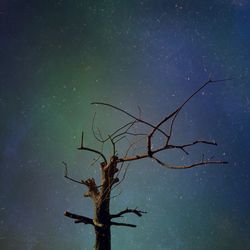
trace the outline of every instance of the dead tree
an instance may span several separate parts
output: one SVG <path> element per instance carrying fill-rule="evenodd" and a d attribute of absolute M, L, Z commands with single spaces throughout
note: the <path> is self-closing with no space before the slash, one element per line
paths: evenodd
<path fill-rule="evenodd" d="M 174 124 L 179 113 L 188 102 L 207 85 L 229 80 L 228 78 L 221 80 L 208 80 L 192 94 L 174 111 L 162 119 L 159 123 L 155 125 L 141 118 L 140 114 L 138 117 L 120 108 L 110 104 L 101 102 L 95 102 L 91 104 L 102 105 L 117 110 L 125 114 L 133 120 L 119 128 L 106 138 L 101 135 L 100 131 L 96 132 L 94 125 L 94 118 L 92 124 L 92 128 L 93 134 L 98 141 L 103 144 L 108 143 L 112 144 L 112 153 L 108 159 L 102 151 L 87 147 L 84 143 L 84 137 L 82 132 L 80 148 L 79 146 L 78 150 L 87 151 L 98 156 L 96 162 L 101 160 L 100 167 L 101 173 L 100 184 L 97 184 L 94 178 L 90 178 L 86 180 L 76 180 L 68 175 L 68 169 L 65 162 L 65 178 L 72 181 L 80 184 L 86 186 L 87 190 L 83 195 L 92 199 L 94 208 L 94 212 L 93 219 L 66 211 L 64 215 L 72 219 L 77 223 L 89 224 L 93 226 L 95 231 L 96 237 L 95 250 L 111 250 L 111 226 L 137 227 L 133 224 L 117 222 L 113 220 L 122 217 L 127 214 L 131 213 L 140 217 L 146 212 L 140 210 L 136 208 L 132 209 L 127 208 L 115 214 L 110 213 L 110 203 L 112 190 L 123 181 L 126 175 L 126 168 L 124 172 L 123 167 L 125 163 L 141 160 L 146 158 L 150 158 L 154 160 L 159 164 L 170 169 L 186 169 L 209 164 L 226 164 L 226 161 L 210 159 L 205 159 L 204 154 L 200 160 L 192 164 L 182 165 L 174 165 L 165 162 L 158 157 L 158 153 L 172 149 L 181 150 L 184 154 L 188 155 L 188 148 L 192 147 L 197 144 L 202 144 L 217 145 L 216 141 L 199 140 L 179 145 L 172 144 L 172 139 Z M 120 156 L 117 152 L 116 145 L 129 136 L 135 138 L 135 142 L 130 143 L 124 156 Z M 131 151 L 143 137 L 146 151 L 136 154 L 131 154 Z M 155 148 L 151 147 L 153 139 L 158 133 L 164 138 L 164 143 Z M 134 132 L 133 128 L 141 124 L 148 128 L 149 132 L 145 133 Z M 123 176 L 119 179 L 121 172 L 123 168 Z M 166 130 L 164 125 L 168 125 Z"/>

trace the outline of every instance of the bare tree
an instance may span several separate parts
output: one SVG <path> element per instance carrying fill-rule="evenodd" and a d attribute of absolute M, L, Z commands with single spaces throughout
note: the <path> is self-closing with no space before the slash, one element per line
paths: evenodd
<path fill-rule="evenodd" d="M 95 115 L 92 124 L 92 130 L 95 137 L 101 144 L 110 143 L 112 146 L 112 153 L 108 159 L 103 152 L 92 148 L 86 147 L 84 143 L 84 134 L 82 133 L 80 146 L 77 150 L 87 151 L 98 156 L 96 162 L 101 160 L 100 167 L 101 173 L 100 184 L 98 185 L 93 177 L 86 180 L 76 180 L 68 175 L 68 168 L 65 162 L 65 178 L 72 181 L 80 184 L 86 186 L 87 190 L 83 196 L 92 198 L 94 209 L 94 216 L 91 218 L 66 211 L 65 216 L 74 219 L 75 223 L 81 223 L 93 225 L 96 236 L 95 250 L 111 250 L 111 226 L 137 227 L 133 224 L 117 222 L 113 220 L 130 213 L 140 217 L 146 212 L 135 208 L 133 209 L 127 208 L 115 214 L 110 213 L 110 203 L 112 190 L 122 182 L 126 176 L 127 169 L 123 164 L 148 158 L 151 158 L 159 164 L 170 169 L 186 169 L 211 164 L 226 164 L 226 161 L 216 160 L 212 158 L 208 159 L 203 156 L 200 160 L 191 164 L 183 165 L 174 165 L 165 162 L 158 157 L 160 152 L 172 149 L 181 150 L 184 154 L 188 155 L 188 148 L 195 146 L 197 144 L 217 145 L 216 141 L 198 140 L 188 143 L 177 145 L 171 143 L 173 135 L 173 130 L 176 119 L 178 115 L 185 105 L 199 92 L 208 85 L 228 80 L 230 79 L 216 80 L 209 80 L 207 81 L 192 94 L 175 110 L 161 120 L 155 125 L 141 118 L 141 113 L 138 117 L 116 106 L 107 103 L 99 102 L 94 102 L 92 104 L 105 106 L 119 111 L 127 115 L 132 120 L 119 128 L 106 138 L 103 138 L 100 130 L 95 129 L 94 124 Z M 118 142 L 121 142 L 131 136 L 134 140 L 129 145 L 125 154 L 121 156 L 117 153 L 117 149 Z M 144 152 L 134 154 L 130 152 L 137 147 L 138 143 L 144 143 L 145 148 Z M 162 136 L 164 139 L 162 144 L 158 142 L 158 147 L 152 146 L 152 140 L 158 135 Z M 147 133 L 134 131 L 135 125 L 138 129 L 138 125 L 142 125 L 150 130 Z"/>

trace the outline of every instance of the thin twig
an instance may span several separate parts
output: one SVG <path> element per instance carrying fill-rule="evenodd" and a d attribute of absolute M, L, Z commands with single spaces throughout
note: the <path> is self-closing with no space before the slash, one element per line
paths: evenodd
<path fill-rule="evenodd" d="M 159 131 L 164 135 L 167 137 L 169 136 L 165 133 L 165 132 L 148 122 L 136 117 L 133 115 L 122 109 L 110 104 L 102 102 L 92 102 L 94 103 L 90 103 L 96 105 L 101 105 L 110 107 L 119 111 L 126 114 L 127 115 L 131 117 L 137 121 L 145 124 L 152 128 L 154 128 L 154 129 Z"/>
<path fill-rule="evenodd" d="M 107 161 L 104 155 L 99 151 L 91 148 L 85 147 L 83 145 L 83 135 L 84 135 L 82 131 L 81 144 L 81 146 L 77 149 L 79 150 L 83 150 L 92 152 L 97 154 L 101 156 L 103 159 L 105 163 L 106 165 L 107 163 Z"/>
<path fill-rule="evenodd" d="M 69 180 L 74 182 L 80 184 L 84 185 L 84 182 L 82 181 L 83 180 L 79 181 L 68 176 L 68 168 L 66 163 L 64 162 L 62 162 L 65 167 L 64 176 L 67 180 L 68 178 Z"/>

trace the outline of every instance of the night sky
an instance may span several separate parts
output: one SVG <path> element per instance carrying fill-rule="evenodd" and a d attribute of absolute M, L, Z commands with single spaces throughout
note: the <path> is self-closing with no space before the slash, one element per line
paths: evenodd
<path fill-rule="evenodd" d="M 93 214 L 91 200 L 83 197 L 84 187 L 68 181 L 63 176 L 64 169 L 62 161 L 67 162 L 71 176 L 82 180 L 93 176 L 98 179 L 99 167 L 90 165 L 95 155 L 76 150 L 80 142 L 81 131 L 85 131 L 85 144 L 99 150 L 101 146 L 93 137 L 91 127 L 93 115 L 96 111 L 95 125 L 106 135 L 130 120 L 126 115 L 106 107 L 89 105 L 93 100 L 111 103 L 137 115 L 139 104 L 144 119 L 155 124 L 174 109 L 209 77 L 213 79 L 233 78 L 233 80 L 210 85 L 195 97 L 179 114 L 174 131 L 174 139 L 179 143 L 185 143 L 199 139 L 216 140 L 218 146 L 194 146 L 189 157 L 171 150 L 160 156 L 168 163 L 182 163 L 200 160 L 203 153 L 208 157 L 229 161 L 228 165 L 215 165 L 183 170 L 173 170 L 167 169 L 150 160 L 135 162 L 129 166 L 126 180 L 113 194 L 121 194 L 112 200 L 112 211 L 117 212 L 129 207 L 148 211 L 141 219 L 129 214 L 124 221 L 137 224 L 137 228 L 112 228 L 112 249 L 127 250 L 221 250 L 250 249 L 250 135 L 249 131 L 250 117 L 250 3 L 246 0 L 188 0 L 184 1 L 162 0 L 129 1 L 59 0 L 0 0 L 0 105 L 1 118 L 0 173 L 0 248 L 4 250 L 14 249 L 23 250 L 88 250 L 94 247 L 94 232 L 92 226 L 74 223 L 63 215 L 65 210 L 91 217 Z M 117 154 L 122 155 L 127 145 L 121 144 Z M 111 152 L 107 146 L 105 153 Z"/>

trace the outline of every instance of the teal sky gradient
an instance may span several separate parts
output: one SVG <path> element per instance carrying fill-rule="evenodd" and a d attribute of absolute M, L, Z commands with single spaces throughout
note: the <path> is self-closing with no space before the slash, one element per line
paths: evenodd
<path fill-rule="evenodd" d="M 71 175 L 79 178 L 98 177 L 98 166 L 90 166 L 93 156 L 77 151 L 82 129 L 85 133 L 85 141 L 88 146 L 101 148 L 92 135 L 91 126 L 93 116 L 96 111 L 96 125 L 106 135 L 129 120 L 126 116 L 114 110 L 89 104 L 94 101 L 108 102 L 125 109 L 134 114 L 138 114 L 138 104 L 142 110 L 142 116 L 149 122 L 156 123 L 174 109 L 210 76 L 214 79 L 233 77 L 232 81 L 209 86 L 187 105 L 178 118 L 174 132 L 176 142 L 184 143 L 198 139 L 217 140 L 219 147 L 197 147 L 191 150 L 190 158 L 184 157 L 187 162 L 201 159 L 202 153 L 230 162 L 225 166 L 210 166 L 180 171 L 168 170 L 149 160 L 144 160 L 130 165 L 126 180 L 113 194 L 123 193 L 111 202 L 114 213 L 128 207 L 138 207 L 149 212 L 142 218 L 127 217 L 127 221 L 138 225 L 136 229 L 114 228 L 112 232 L 112 249 L 177 250 L 219 250 L 250 249 L 249 232 L 250 187 L 249 172 L 250 137 L 248 131 L 250 119 L 249 51 L 250 31 L 249 27 L 250 7 L 248 1 L 149 1 L 93 1 L 73 0 L 48 1 L 8 0 L 0 2 L 0 110 L 1 114 L 0 179 L 0 248 L 4 250 L 16 249 L 25 250 L 75 249 L 79 250 L 92 249 L 94 242 L 94 232 L 90 226 L 76 225 L 62 215 L 65 210 L 92 217 L 92 203 L 83 197 L 83 188 L 64 179 L 62 161 L 67 161 Z M 182 163 L 183 155 L 173 152 L 168 152 L 161 157 L 169 163 Z M 125 146 L 121 144 L 119 154 L 124 154 Z"/>

